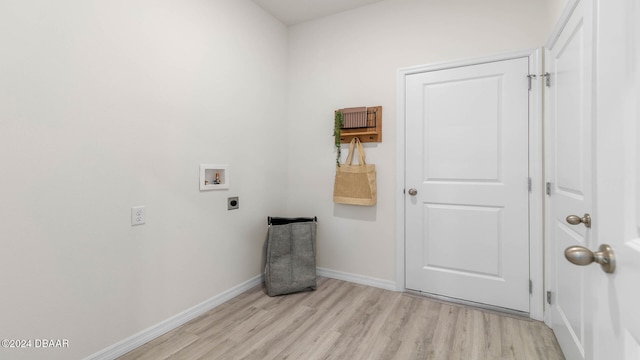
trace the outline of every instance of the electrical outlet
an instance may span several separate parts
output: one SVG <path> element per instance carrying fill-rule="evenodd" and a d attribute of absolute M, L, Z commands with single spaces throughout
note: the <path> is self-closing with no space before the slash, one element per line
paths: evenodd
<path fill-rule="evenodd" d="M 145 223 L 145 207 L 143 206 L 136 206 L 131 208 L 131 225 L 140 225 Z"/>

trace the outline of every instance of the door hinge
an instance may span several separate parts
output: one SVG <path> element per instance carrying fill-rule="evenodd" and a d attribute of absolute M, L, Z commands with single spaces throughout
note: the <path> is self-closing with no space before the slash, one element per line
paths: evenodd
<path fill-rule="evenodd" d="M 551 87 L 551 83 L 550 78 L 551 77 L 550 73 L 546 72 L 546 73 L 540 75 L 540 76 L 545 78 L 545 83 L 546 87 Z"/>
<path fill-rule="evenodd" d="M 528 82 L 528 90 L 530 91 L 532 88 L 532 80 L 536 79 L 537 77 L 537 75 L 533 74 L 529 74 L 528 76 L 527 74 Z"/>
<path fill-rule="evenodd" d="M 547 291 L 546 295 L 547 299 L 547 302 L 550 306 L 552 302 L 552 293 L 551 291 Z"/>
<path fill-rule="evenodd" d="M 546 195 L 550 196 L 551 194 L 551 184 L 550 182 L 546 182 Z"/>
<path fill-rule="evenodd" d="M 533 292 L 533 284 L 532 280 L 529 280 L 529 294 L 532 294 Z"/>
<path fill-rule="evenodd" d="M 532 192 L 532 180 L 529 176 L 528 181 L 528 191 L 531 192 Z"/>

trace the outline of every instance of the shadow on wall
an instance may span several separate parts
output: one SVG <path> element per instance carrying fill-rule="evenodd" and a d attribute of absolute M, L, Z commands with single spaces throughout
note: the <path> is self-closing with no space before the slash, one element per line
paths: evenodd
<path fill-rule="evenodd" d="M 366 221 L 375 222 L 377 219 L 377 205 L 373 206 L 346 205 L 343 204 L 334 204 L 333 216 L 348 219 Z"/>

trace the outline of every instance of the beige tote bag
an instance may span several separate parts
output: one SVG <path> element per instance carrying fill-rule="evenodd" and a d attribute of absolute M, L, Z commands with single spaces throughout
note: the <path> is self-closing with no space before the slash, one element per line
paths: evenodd
<path fill-rule="evenodd" d="M 333 199 L 334 203 L 371 206 L 376 204 L 376 173 L 374 164 L 366 164 L 364 149 L 358 138 L 354 138 L 349 145 L 349 152 L 346 160 L 344 164 L 336 166 L 336 173 L 335 177 Z M 354 151 L 357 149 L 358 155 L 358 165 L 352 165 Z"/>

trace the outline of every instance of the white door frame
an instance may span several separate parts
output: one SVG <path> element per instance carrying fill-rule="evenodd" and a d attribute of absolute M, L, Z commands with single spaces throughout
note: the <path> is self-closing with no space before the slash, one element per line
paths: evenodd
<path fill-rule="evenodd" d="M 539 75 L 532 83 L 529 99 L 529 172 L 532 186 L 529 194 L 530 270 L 530 277 L 532 284 L 532 293 L 530 297 L 530 318 L 542 321 L 544 314 L 543 217 L 544 184 L 543 159 L 542 90 L 543 82 Z M 398 70 L 397 80 L 396 149 L 396 281 L 396 291 L 405 291 L 405 193 L 405 128 L 406 124 L 405 111 L 405 87 L 406 77 L 411 74 L 513 59 L 518 58 L 529 57 L 530 74 L 538 75 L 542 73 L 542 65 L 541 52 L 538 48 L 514 52 L 493 56 L 404 68 Z"/>

